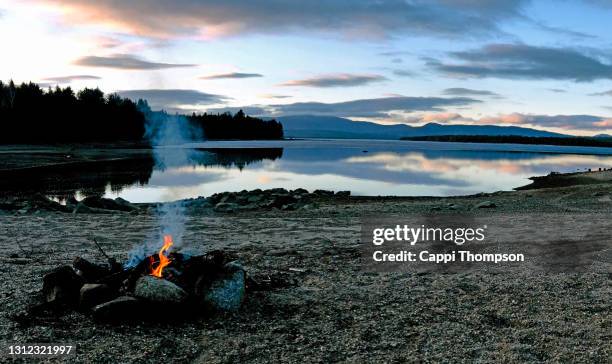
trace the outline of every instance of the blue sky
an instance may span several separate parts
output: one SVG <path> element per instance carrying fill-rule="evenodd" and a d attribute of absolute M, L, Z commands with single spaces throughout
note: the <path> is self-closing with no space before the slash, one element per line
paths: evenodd
<path fill-rule="evenodd" d="M 387 123 L 422 124 L 428 122 L 532 126 L 549 130 L 583 134 L 612 133 L 612 38 L 609 34 L 612 0 L 577 1 L 393 0 L 368 1 L 190 0 L 163 1 L 159 0 L 121 2 L 110 0 L 36 0 L 14 1 L 0 0 L 0 43 L 4 56 L 0 58 L 0 78 L 79 88 L 98 86 L 106 92 L 118 92 L 129 97 L 147 97 L 154 107 L 175 111 L 220 111 L 242 107 L 254 115 L 320 114 Z"/>

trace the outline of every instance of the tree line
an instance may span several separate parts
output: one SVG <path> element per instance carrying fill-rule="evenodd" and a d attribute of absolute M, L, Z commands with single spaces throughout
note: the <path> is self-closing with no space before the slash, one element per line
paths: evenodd
<path fill-rule="evenodd" d="M 145 134 L 147 127 L 146 114 L 151 112 L 146 100 L 133 101 L 115 94 L 106 95 L 99 89 L 86 88 L 76 92 L 70 87 L 59 87 L 44 89 L 37 84 L 31 82 L 15 85 L 13 81 L 6 83 L 0 81 L 0 144 L 44 144 L 67 143 L 107 143 L 128 142 L 149 143 Z M 201 129 L 201 135 L 208 139 L 281 139 L 283 135 L 282 125 L 274 120 L 268 121 L 247 116 L 241 111 L 234 115 L 228 114 L 193 114 L 186 117 L 192 124 Z M 167 119 L 172 122 L 172 118 Z"/>

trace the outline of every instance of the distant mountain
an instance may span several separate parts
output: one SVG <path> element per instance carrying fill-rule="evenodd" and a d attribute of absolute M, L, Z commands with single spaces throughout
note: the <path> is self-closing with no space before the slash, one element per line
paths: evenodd
<path fill-rule="evenodd" d="M 395 140 L 405 137 L 446 135 L 488 135 L 493 136 L 508 135 L 534 137 L 563 137 L 567 135 L 528 128 L 509 126 L 477 125 L 444 125 L 433 123 L 415 127 L 403 124 L 385 125 L 362 121 L 353 121 L 345 118 L 324 116 L 299 115 L 301 116 L 284 116 L 275 118 L 283 124 L 285 138 L 318 138 L 391 139 Z"/>
<path fill-rule="evenodd" d="M 598 134 L 593 136 L 595 138 L 612 138 L 612 135 L 608 134 Z"/>

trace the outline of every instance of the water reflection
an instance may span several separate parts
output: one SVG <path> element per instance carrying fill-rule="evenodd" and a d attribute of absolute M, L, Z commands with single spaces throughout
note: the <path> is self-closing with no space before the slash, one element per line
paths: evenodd
<path fill-rule="evenodd" d="M 135 202 L 167 201 L 209 195 L 217 192 L 261 188 L 293 188 L 347 190 L 359 195 L 450 195 L 507 190 L 526 184 L 529 176 L 546 174 L 552 171 L 565 172 L 588 168 L 612 168 L 612 149 L 607 155 L 571 154 L 584 153 L 584 149 L 557 147 L 495 145 L 491 147 L 458 145 L 450 143 L 355 141 L 287 141 L 274 143 L 216 142 L 164 150 L 164 155 L 181 154 L 184 158 L 168 158 L 156 164 L 151 151 L 126 158 L 119 158 L 97 162 L 68 164 L 61 167 L 25 169 L 0 176 L 0 190 L 7 193 L 42 193 L 62 199 L 70 196 L 103 195 L 110 197 L 122 197 Z"/>
<path fill-rule="evenodd" d="M 281 143 L 283 147 L 282 156 L 265 158 L 239 168 L 223 168 L 212 166 L 185 166 L 154 171 L 148 185 L 142 188 L 129 188 L 118 194 L 107 194 L 137 201 L 163 201 L 209 195 L 217 192 L 261 188 L 293 188 L 347 190 L 359 195 L 450 195 L 507 190 L 526 184 L 529 176 L 546 174 L 552 171 L 567 172 L 585 168 L 612 167 L 612 157 L 608 155 L 558 154 L 581 150 L 563 149 L 552 152 L 544 148 L 544 152 L 538 151 L 538 146 L 532 146 L 530 151 L 478 150 L 451 149 L 447 147 L 436 149 L 441 143 L 430 143 L 428 150 L 421 143 L 417 148 L 407 144 L 378 146 L 360 142 L 327 143 L 318 141 L 311 144 L 303 141 L 294 146 L 287 142 Z M 205 149 L 228 163 L 236 159 L 238 153 L 261 153 L 256 143 L 253 147 L 237 151 L 225 148 Z M 234 145 L 228 142 L 214 145 L 230 147 Z"/>

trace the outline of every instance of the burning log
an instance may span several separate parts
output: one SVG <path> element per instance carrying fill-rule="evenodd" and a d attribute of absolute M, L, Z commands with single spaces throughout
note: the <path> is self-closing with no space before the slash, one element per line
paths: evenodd
<path fill-rule="evenodd" d="M 234 260 L 234 256 L 222 251 L 212 251 L 206 254 L 193 256 L 175 252 L 169 252 L 173 245 L 172 237 L 166 236 L 162 247 L 156 254 L 146 257 L 136 265 L 125 269 L 105 253 L 94 238 L 95 244 L 108 261 L 108 265 L 93 263 L 81 257 L 76 257 L 73 262 L 73 267 L 67 266 L 59 267 L 43 277 L 43 292 L 44 302 L 39 309 L 29 311 L 25 317 L 36 317 L 46 311 L 58 312 L 68 308 L 90 312 L 96 320 L 113 321 L 136 318 L 158 317 L 157 312 L 161 311 L 171 312 L 173 317 L 182 316 L 188 313 L 205 313 L 213 311 L 237 311 L 246 297 L 246 273 L 241 264 Z"/>
<path fill-rule="evenodd" d="M 75 257 L 73 261 L 73 267 L 77 272 L 85 281 L 90 282 L 94 282 L 98 280 L 111 274 L 111 268 L 92 263 L 83 258 L 79 257 Z"/>

